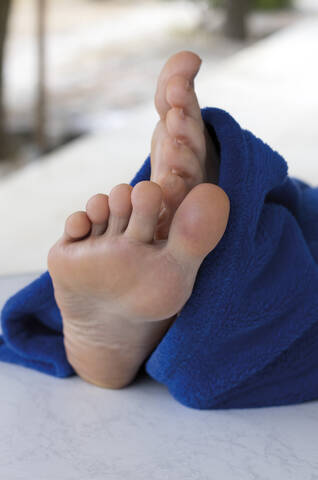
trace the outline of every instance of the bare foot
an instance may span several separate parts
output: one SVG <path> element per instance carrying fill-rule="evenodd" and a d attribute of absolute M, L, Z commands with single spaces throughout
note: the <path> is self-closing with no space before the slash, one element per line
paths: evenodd
<path fill-rule="evenodd" d="M 167 238 L 171 222 L 175 211 L 190 190 L 195 186 L 203 182 L 218 183 L 219 159 L 215 145 L 202 119 L 200 108 L 194 89 L 194 79 L 198 72 L 202 61 L 194 52 L 182 51 L 170 57 L 164 66 L 159 76 L 155 99 L 155 103 L 160 119 L 153 134 L 151 148 L 151 180 L 159 184 L 163 191 L 164 200 L 162 206 L 156 233 L 156 238 Z"/>
<path fill-rule="evenodd" d="M 99 194 L 88 200 L 86 212 L 77 212 L 67 219 L 64 236 L 50 249 L 48 260 L 49 271 L 53 280 L 56 300 L 62 313 L 66 353 L 72 366 L 83 379 L 104 387 L 119 388 L 128 384 L 135 376 L 141 364 L 158 343 L 191 294 L 198 269 L 206 255 L 215 248 L 226 228 L 229 212 L 229 201 L 224 191 L 217 186 L 218 160 L 215 147 L 205 128 L 193 88 L 193 81 L 201 62 L 197 56 L 189 52 L 182 52 L 170 58 L 160 75 L 155 103 L 161 118 L 153 135 L 151 156 L 152 180 L 138 183 L 134 188 L 126 184 L 117 185 L 109 195 Z M 180 116 L 180 106 L 186 116 Z"/>
<path fill-rule="evenodd" d="M 126 184 L 117 185 L 108 196 L 99 193 L 88 201 L 86 212 L 76 212 L 67 219 L 64 236 L 49 251 L 48 266 L 54 285 L 55 297 L 63 318 L 64 339 L 67 356 L 74 369 L 84 379 L 102 387 L 119 388 L 128 384 L 135 376 L 142 362 L 151 352 L 170 325 L 171 319 L 183 306 L 191 294 L 198 269 L 206 255 L 216 246 L 225 231 L 229 212 L 229 200 L 223 190 L 213 184 L 199 184 L 188 194 L 175 213 L 167 241 L 153 241 L 162 199 L 162 189 L 152 181 L 139 182 L 134 188 Z"/>

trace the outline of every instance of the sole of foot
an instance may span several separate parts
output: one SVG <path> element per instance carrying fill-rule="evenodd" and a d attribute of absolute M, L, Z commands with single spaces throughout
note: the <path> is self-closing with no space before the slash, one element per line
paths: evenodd
<path fill-rule="evenodd" d="M 106 388 L 121 388 L 131 382 L 144 359 L 151 353 L 191 294 L 198 269 L 206 255 L 213 250 L 222 237 L 226 228 L 229 214 L 229 200 L 224 191 L 216 185 L 205 183 L 195 186 L 185 197 L 176 210 L 171 223 L 168 237 L 164 240 L 153 240 L 163 199 L 163 191 L 159 185 L 151 181 L 142 181 L 133 188 L 125 183 L 113 188 L 109 195 L 97 194 L 88 201 L 86 211 L 76 212 L 67 219 L 63 236 L 50 250 L 48 258 L 48 268 L 53 281 L 55 297 L 63 319 L 64 342 L 68 359 L 75 370 L 84 380 Z"/>

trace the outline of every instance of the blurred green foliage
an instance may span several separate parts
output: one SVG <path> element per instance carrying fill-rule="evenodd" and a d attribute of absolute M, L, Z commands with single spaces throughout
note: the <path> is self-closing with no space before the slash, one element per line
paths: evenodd
<path fill-rule="evenodd" d="M 270 10 L 271 9 L 288 8 L 292 6 L 293 2 L 293 0 L 251 0 L 250 2 L 251 8 L 260 9 L 266 9 Z M 220 7 L 225 5 L 225 0 L 207 0 L 214 6 Z"/>
<path fill-rule="evenodd" d="M 252 0 L 252 5 L 254 8 L 265 9 L 266 9 L 287 8 L 292 6 L 292 0 Z"/>

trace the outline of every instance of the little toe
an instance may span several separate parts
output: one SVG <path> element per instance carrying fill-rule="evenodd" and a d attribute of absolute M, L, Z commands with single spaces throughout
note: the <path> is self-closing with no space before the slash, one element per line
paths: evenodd
<path fill-rule="evenodd" d="M 65 226 L 65 235 L 67 240 L 74 241 L 79 240 L 85 237 L 90 233 L 91 229 L 91 222 L 87 215 L 85 211 L 78 211 L 69 216 L 66 221 Z"/>
<path fill-rule="evenodd" d="M 105 235 L 116 235 L 124 232 L 128 224 L 132 208 L 131 200 L 131 196 L 132 186 L 123 183 L 116 186 L 110 191 L 108 202 L 110 212 L 109 214 L 108 225 Z"/>
<path fill-rule="evenodd" d="M 133 208 L 129 223 L 125 233 L 129 237 L 142 242 L 152 242 L 153 240 L 156 226 L 162 201 L 162 191 L 158 184 L 150 181 L 140 181 L 134 188 L 131 195 L 131 200 Z"/>
<path fill-rule="evenodd" d="M 109 212 L 108 200 L 108 196 L 104 194 L 96 194 L 88 200 L 86 207 L 87 215 L 90 220 L 92 224 L 91 233 L 92 236 L 97 236 L 102 234 L 106 231 L 108 222 Z"/>
<path fill-rule="evenodd" d="M 179 108 L 171 108 L 168 112 L 166 118 L 166 125 L 169 135 L 179 143 L 185 144 L 197 155 L 201 162 L 205 162 L 206 152 L 206 145 L 204 133 L 199 122 L 191 117 L 185 114 L 184 110 Z"/>
<path fill-rule="evenodd" d="M 171 253 L 181 262 L 189 263 L 198 268 L 206 255 L 214 249 L 221 239 L 226 229 L 229 217 L 230 205 L 229 199 L 225 192 L 221 188 L 216 185 L 206 183 L 202 183 L 191 190 L 181 204 L 176 212 L 170 229 L 168 241 L 168 247 Z"/>
<path fill-rule="evenodd" d="M 171 77 L 167 83 L 166 93 L 166 97 L 167 101 L 171 107 L 178 107 L 183 109 L 186 115 L 191 117 L 197 121 L 203 132 L 204 128 L 204 123 L 202 117 L 200 108 L 196 94 L 193 87 L 189 81 L 184 76 L 176 75 Z"/>

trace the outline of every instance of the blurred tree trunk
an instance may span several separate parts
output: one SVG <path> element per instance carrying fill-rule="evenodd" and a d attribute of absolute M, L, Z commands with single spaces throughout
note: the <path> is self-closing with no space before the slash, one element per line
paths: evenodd
<path fill-rule="evenodd" d="M 37 93 L 36 118 L 35 122 L 36 126 L 36 142 L 39 154 L 45 153 L 47 147 L 46 128 L 46 47 L 45 43 L 46 37 L 45 38 L 46 22 L 46 14 L 47 4 L 46 0 L 37 0 L 37 48 L 38 70 L 37 76 L 38 80 Z"/>
<path fill-rule="evenodd" d="M 225 32 L 228 37 L 244 40 L 247 36 L 247 16 L 249 8 L 250 0 L 225 0 L 226 13 Z"/>
<path fill-rule="evenodd" d="M 8 150 L 8 144 L 6 132 L 5 105 L 4 107 L 3 79 L 4 51 L 5 41 L 6 37 L 9 12 L 11 1 L 9 0 L 0 0 L 0 160 L 6 157 Z"/>

